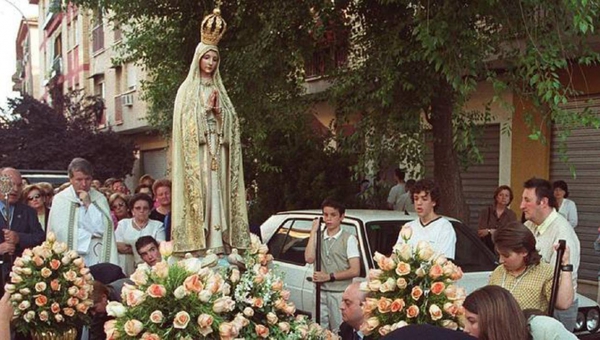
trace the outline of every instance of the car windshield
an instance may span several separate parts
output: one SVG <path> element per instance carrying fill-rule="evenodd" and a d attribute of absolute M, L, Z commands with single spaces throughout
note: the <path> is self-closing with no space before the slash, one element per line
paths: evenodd
<path fill-rule="evenodd" d="M 451 221 L 457 236 L 456 254 L 454 262 L 461 267 L 464 272 L 473 272 L 490 271 L 494 270 L 497 265 L 495 257 L 477 237 L 477 236 L 461 223 L 456 221 Z M 366 223 L 367 238 L 371 253 L 379 252 L 387 256 L 391 255 L 393 247 L 397 241 L 400 230 L 407 221 L 376 221 Z"/>

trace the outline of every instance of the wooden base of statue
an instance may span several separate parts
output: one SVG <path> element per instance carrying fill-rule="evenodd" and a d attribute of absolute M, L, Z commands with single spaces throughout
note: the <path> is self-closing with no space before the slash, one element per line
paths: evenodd
<path fill-rule="evenodd" d="M 32 331 L 31 336 L 32 340 L 77 340 L 77 329 L 72 328 L 67 331 L 62 333 L 62 334 L 51 331 L 46 332 L 42 332 Z"/>

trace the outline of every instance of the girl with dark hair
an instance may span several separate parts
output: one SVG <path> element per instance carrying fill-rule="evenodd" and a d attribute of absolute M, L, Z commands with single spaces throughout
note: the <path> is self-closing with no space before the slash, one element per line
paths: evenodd
<path fill-rule="evenodd" d="M 532 232 L 520 222 L 514 222 L 503 228 L 498 229 L 494 236 L 494 240 L 501 264 L 491 273 L 489 284 L 500 286 L 508 290 L 515 298 L 522 309 L 535 309 L 547 311 L 550 299 L 554 270 L 553 266 L 541 260 L 541 256 L 536 249 L 536 241 Z M 574 298 L 574 291 L 572 283 L 572 265 L 569 265 L 569 248 L 567 247 L 561 260 L 564 268 L 561 272 L 557 299 L 555 307 L 562 310 L 569 308 Z"/>

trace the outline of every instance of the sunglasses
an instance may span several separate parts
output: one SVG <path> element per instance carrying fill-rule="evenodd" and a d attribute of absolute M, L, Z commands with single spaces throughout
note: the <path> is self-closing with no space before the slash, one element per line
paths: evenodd
<path fill-rule="evenodd" d="M 120 203 L 115 203 L 112 207 L 114 208 L 112 209 L 121 208 L 125 206 L 125 203 L 119 202 Z"/>
<path fill-rule="evenodd" d="M 41 195 L 39 194 L 35 194 L 37 195 L 30 196 L 26 199 L 28 199 L 28 201 L 32 201 L 36 199 L 40 199 L 41 197 Z"/>

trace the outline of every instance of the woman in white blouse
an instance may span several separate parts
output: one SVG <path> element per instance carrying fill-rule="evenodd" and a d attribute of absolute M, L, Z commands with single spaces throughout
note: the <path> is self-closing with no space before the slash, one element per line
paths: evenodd
<path fill-rule="evenodd" d="M 578 221 L 578 217 L 576 203 L 568 199 L 569 193 L 568 186 L 565 181 L 560 180 L 553 183 L 554 195 L 557 201 L 557 208 L 558 212 L 566 218 L 573 228 L 577 227 Z"/>
<path fill-rule="evenodd" d="M 137 265 L 143 261 L 135 249 L 135 243 L 137 239 L 143 236 L 152 236 L 159 242 L 164 241 L 166 236 L 164 227 L 162 222 L 150 219 L 149 217 L 153 202 L 151 198 L 146 194 L 141 193 L 133 196 L 129 201 L 129 207 L 133 217 L 120 220 L 117 228 L 115 234 L 119 256 L 119 263 L 122 268 L 124 273 L 128 276 L 134 272 Z"/>

